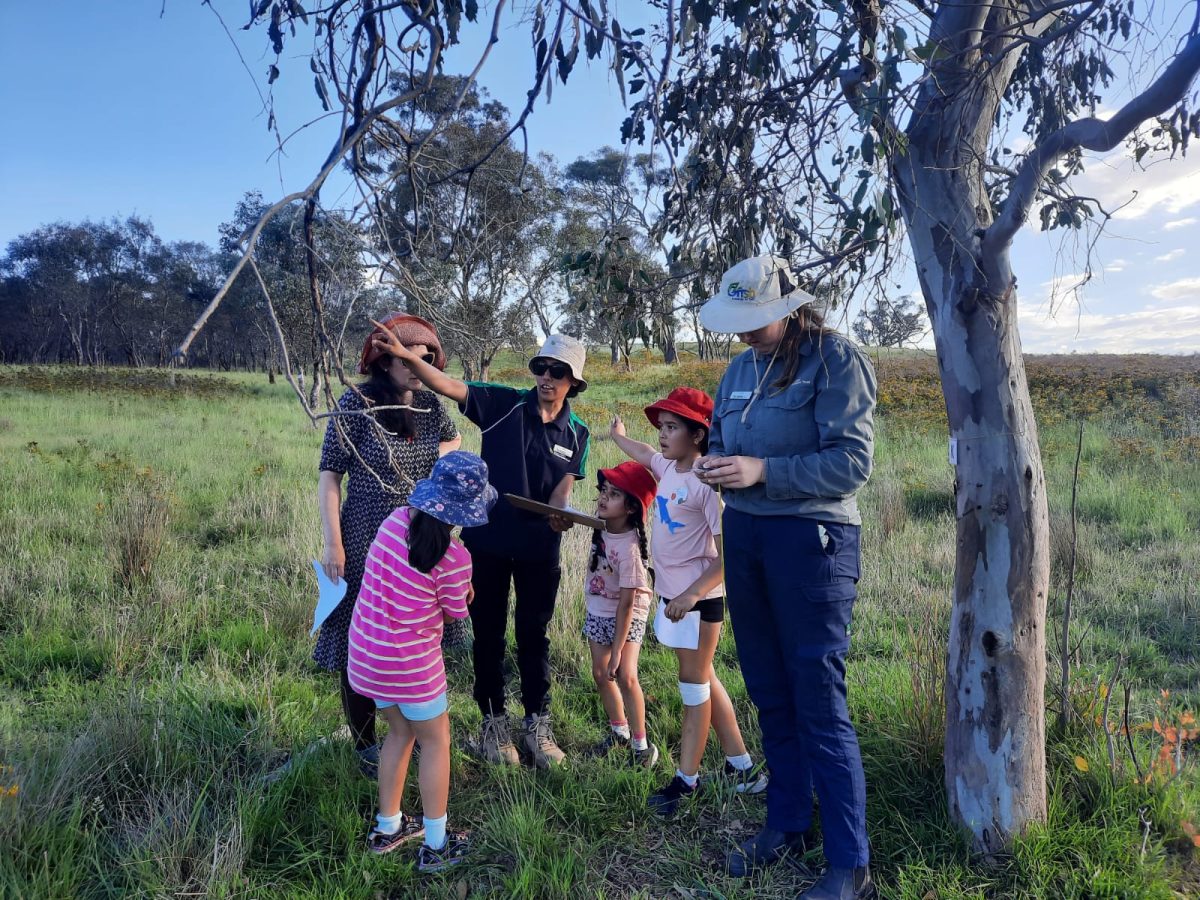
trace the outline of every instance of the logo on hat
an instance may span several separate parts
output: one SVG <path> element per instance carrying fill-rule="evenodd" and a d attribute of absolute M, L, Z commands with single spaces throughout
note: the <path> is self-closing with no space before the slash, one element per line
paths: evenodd
<path fill-rule="evenodd" d="M 752 288 L 741 286 L 740 282 L 733 282 L 728 285 L 727 293 L 730 298 L 735 300 L 742 301 L 754 300 L 756 293 Z"/>

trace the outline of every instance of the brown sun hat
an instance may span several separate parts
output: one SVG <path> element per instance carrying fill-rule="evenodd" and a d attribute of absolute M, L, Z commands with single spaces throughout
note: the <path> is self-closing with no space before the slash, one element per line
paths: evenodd
<path fill-rule="evenodd" d="M 399 338 L 404 346 L 426 345 L 435 356 L 433 366 L 443 371 L 448 363 L 435 327 L 428 321 L 418 316 L 395 312 L 381 322 Z M 371 364 L 387 353 L 373 345 L 373 340 L 381 331 L 376 327 L 367 337 L 364 343 L 359 365 L 359 374 L 369 374 Z"/>

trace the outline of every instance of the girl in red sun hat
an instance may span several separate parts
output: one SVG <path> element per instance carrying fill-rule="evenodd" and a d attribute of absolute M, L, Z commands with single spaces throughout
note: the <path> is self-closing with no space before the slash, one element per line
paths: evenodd
<path fill-rule="evenodd" d="M 605 521 L 605 529 L 594 529 L 591 551 L 584 584 L 586 610 L 583 635 L 588 639 L 594 679 L 610 723 L 610 732 L 588 755 L 599 756 L 619 748 L 628 750 L 630 764 L 651 768 L 656 764 L 659 750 L 647 741 L 644 697 L 638 675 L 638 659 L 653 596 L 650 576 L 645 519 L 655 494 L 655 480 L 649 471 L 637 462 L 627 462 L 598 472 L 597 516 Z"/>
<path fill-rule="evenodd" d="M 724 620 L 723 562 L 720 551 L 721 500 L 715 489 L 702 483 L 693 471 L 696 460 L 706 453 L 714 401 L 704 391 L 681 386 L 645 409 L 648 420 L 658 431 L 658 448 L 628 438 L 621 418 L 615 416 L 609 434 L 625 454 L 651 471 L 657 482 L 651 510 L 655 589 L 660 598 L 654 628 L 660 642 L 675 649 L 679 667 L 678 685 L 683 707 L 679 767 L 669 784 L 649 797 L 650 809 L 667 817 L 698 791 L 699 767 L 711 725 L 726 757 L 724 772 L 739 793 L 759 793 L 765 789 L 768 777 L 761 767 L 755 767 L 743 741 L 730 698 L 712 667 Z"/>

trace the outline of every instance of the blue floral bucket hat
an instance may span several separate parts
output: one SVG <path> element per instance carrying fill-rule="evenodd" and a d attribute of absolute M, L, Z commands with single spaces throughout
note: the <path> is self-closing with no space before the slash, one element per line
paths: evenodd
<path fill-rule="evenodd" d="M 457 449 L 441 457 L 435 464 L 429 477 L 417 482 L 409 496 L 408 505 L 450 525 L 471 527 L 486 524 L 489 511 L 496 501 L 498 491 L 488 483 L 488 466 L 478 455 Z"/>

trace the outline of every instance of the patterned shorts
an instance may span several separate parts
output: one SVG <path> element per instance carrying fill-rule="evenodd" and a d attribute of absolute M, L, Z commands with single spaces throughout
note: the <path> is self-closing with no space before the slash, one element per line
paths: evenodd
<path fill-rule="evenodd" d="M 616 626 L 616 618 L 596 616 L 588 612 L 585 617 L 582 633 L 585 638 L 603 646 L 609 646 L 614 642 Z M 631 622 L 627 642 L 634 643 L 641 643 L 646 633 L 647 618 L 634 617 Z"/>

